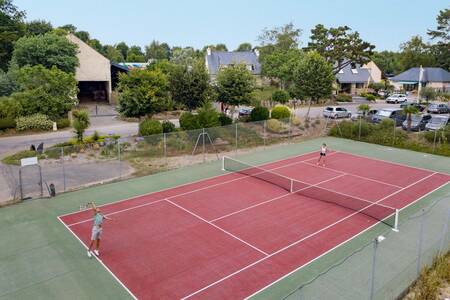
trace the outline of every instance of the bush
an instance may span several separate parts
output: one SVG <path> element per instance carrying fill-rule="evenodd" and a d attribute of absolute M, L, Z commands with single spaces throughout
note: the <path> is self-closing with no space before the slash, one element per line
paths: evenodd
<path fill-rule="evenodd" d="M 84 110 L 75 110 L 77 111 L 73 111 L 73 118 L 74 116 L 73 126 L 77 139 L 79 142 L 83 142 L 83 137 L 85 129 L 86 129 L 90 126 L 89 116 L 88 112 Z"/>
<path fill-rule="evenodd" d="M 267 122 L 267 129 L 272 132 L 277 133 L 284 133 L 288 131 L 289 129 L 285 124 L 276 119 L 269 119 Z"/>
<path fill-rule="evenodd" d="M 140 123 L 139 126 L 139 135 L 142 136 L 146 136 L 163 133 L 163 127 L 161 123 L 159 121 L 151 119 L 146 119 Z"/>
<path fill-rule="evenodd" d="M 278 120 L 282 119 L 286 119 L 290 118 L 291 113 L 290 109 L 286 106 L 282 105 L 277 105 L 272 109 L 271 116 L 272 119 L 278 119 Z"/>
<path fill-rule="evenodd" d="M 292 124 L 295 126 L 300 126 L 301 124 L 301 119 L 299 117 L 295 116 L 292 118 Z"/>
<path fill-rule="evenodd" d="M 6 164 L 19 165 L 22 158 L 25 158 L 37 156 L 37 152 L 35 151 L 29 150 L 25 150 L 16 153 L 12 155 L 7 156 L 2 159 L 2 162 Z"/>
<path fill-rule="evenodd" d="M 7 119 L 0 119 L 0 130 L 11 129 L 16 127 L 16 121 L 13 119 L 5 118 Z"/>
<path fill-rule="evenodd" d="M 70 127 L 70 120 L 67 118 L 61 118 L 63 119 L 59 119 L 55 122 L 57 123 L 57 127 L 58 129 L 62 129 L 65 128 Z"/>
<path fill-rule="evenodd" d="M 167 133 L 172 132 L 176 130 L 175 124 L 174 124 L 171 122 L 167 120 L 165 121 L 163 121 L 162 124 L 163 133 Z"/>
<path fill-rule="evenodd" d="M 219 121 L 221 126 L 225 126 L 230 125 L 232 124 L 233 120 L 225 114 L 223 113 L 222 112 L 219 116 Z"/>
<path fill-rule="evenodd" d="M 189 112 L 186 112 L 181 115 L 179 120 L 180 124 L 180 127 L 184 130 L 190 130 L 199 129 L 201 128 L 198 117 Z"/>
<path fill-rule="evenodd" d="M 41 114 L 36 114 L 28 116 L 20 117 L 16 119 L 16 128 L 18 131 L 31 130 L 51 130 L 53 127 L 53 123 L 48 117 L 48 116 Z"/>
<path fill-rule="evenodd" d="M 394 129 L 395 121 L 389 118 L 384 118 L 379 125 L 380 128 L 384 130 L 388 129 L 392 130 Z"/>
<path fill-rule="evenodd" d="M 14 119 L 22 115 L 23 108 L 20 102 L 14 99 L 10 98 L 3 97 L 1 98 L 0 99 L 0 118 Z"/>
<path fill-rule="evenodd" d="M 376 99 L 376 97 L 372 94 L 366 94 L 365 98 L 367 99 L 365 100 L 371 101 L 375 101 Z"/>
<path fill-rule="evenodd" d="M 256 107 L 251 111 L 250 116 L 250 120 L 253 121 L 260 121 L 269 119 L 270 112 L 269 111 L 266 107 L 264 107 L 258 106 L 260 107 Z"/>
<path fill-rule="evenodd" d="M 285 104 L 290 98 L 290 94 L 283 90 L 277 90 L 272 93 L 272 101 L 273 101 Z"/>
<path fill-rule="evenodd" d="M 199 125 L 202 128 L 207 128 L 220 126 L 219 115 L 219 114 L 210 102 L 205 102 L 200 109 L 197 110 L 198 114 L 197 116 Z"/>
<path fill-rule="evenodd" d="M 339 102 L 352 102 L 352 96 L 347 94 L 342 94 L 344 93 L 336 95 L 336 101 Z"/>

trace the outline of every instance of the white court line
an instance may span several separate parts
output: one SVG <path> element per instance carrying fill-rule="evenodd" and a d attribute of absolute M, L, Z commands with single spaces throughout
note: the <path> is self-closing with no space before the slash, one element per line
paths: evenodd
<path fill-rule="evenodd" d="M 259 293 L 287 277 L 308 265 L 336 249 L 358 236 L 368 231 L 375 226 L 379 224 L 375 222 L 375 224 L 369 227 L 357 234 L 357 235 L 353 236 L 332 248 L 322 254 L 300 266 L 294 270 L 284 275 L 278 279 L 272 282 L 259 290 L 248 296 L 244 299 L 249 299 Z M 434 189 L 402 208 L 399 210 L 401 211 L 414 204 L 431 194 L 449 184 L 449 182 L 446 183 Z"/>
<path fill-rule="evenodd" d="M 288 194 L 282 195 L 254 205 L 245 208 L 228 214 L 212 220 L 209 222 L 214 222 L 228 217 L 245 211 L 259 206 L 265 204 L 269 203 L 276 200 L 292 195 L 292 192 Z M 331 178 L 309 186 L 305 188 L 303 188 L 297 191 L 296 192 L 319 185 L 326 182 L 336 179 L 340 177 L 345 176 L 344 174 L 341 174 Z"/>
<path fill-rule="evenodd" d="M 184 211 L 206 223 L 212 226 L 239 241 L 243 243 L 266 256 L 270 255 L 269 254 L 260 249 L 253 245 L 245 241 L 229 232 L 205 219 L 185 208 L 171 201 L 166 199 L 167 202 L 180 209 Z"/>
<path fill-rule="evenodd" d="M 218 186 L 220 186 L 232 182 L 252 177 L 253 176 L 240 174 L 239 173 L 240 177 L 221 182 L 215 184 L 192 190 L 182 193 L 171 196 L 151 202 L 146 203 L 139 205 L 116 211 L 111 213 L 105 214 L 107 216 L 120 213 L 139 208 L 154 204 L 162 201 L 167 200 L 186 195 L 204 190 Z M 261 173 L 266 172 L 264 171 L 270 170 L 270 171 L 279 169 L 302 163 L 304 161 L 297 161 L 299 162 L 294 162 L 286 165 L 275 167 L 271 169 L 265 169 L 258 167 L 263 170 Z M 92 221 L 92 217 L 84 220 L 69 224 L 68 226 L 72 226 L 80 224 L 87 222 Z M 73 213 L 67 215 L 79 213 L 77 211 Z M 132 199 L 142 196 L 137 196 L 130 199 Z M 175 189 L 179 187 L 175 187 L 170 189 Z M 229 174 L 237 174 L 235 173 L 226 173 Z M 226 176 L 223 174 L 219 176 Z M 261 174 L 257 173 L 253 175 Z M 153 194 L 150 193 L 146 195 Z M 153 192 L 156 193 L 158 192 Z"/>
<path fill-rule="evenodd" d="M 333 227 L 338 224 L 354 216 L 355 215 L 360 213 L 360 210 L 353 213 L 313 233 L 309 234 L 309 235 L 274 252 L 269 255 L 250 264 L 222 278 L 194 292 L 182 298 L 183 300 L 191 297 L 219 283 L 257 264 L 267 259 L 308 239 L 328 229 Z M 435 172 L 395 192 L 390 194 L 374 203 L 374 205 L 416 184 L 436 174 Z M 361 232 L 356 235 L 351 238 L 353 238 L 360 234 Z M 373 226 L 379 223 L 378 222 L 372 225 Z"/>
<path fill-rule="evenodd" d="M 176 186 L 168 187 L 164 189 L 154 191 L 138 195 L 112 202 L 103 204 L 101 205 L 97 205 L 97 207 L 103 207 L 116 204 L 119 203 L 141 197 L 149 195 L 156 193 L 163 192 L 169 190 L 178 188 L 208 180 L 217 178 L 228 175 L 226 174 L 220 174 L 214 176 L 200 179 L 182 184 Z M 280 162 L 291 159 L 304 156 L 318 152 L 319 151 L 312 151 L 297 155 L 293 155 L 274 162 L 268 162 L 262 164 L 265 165 Z M 63 217 L 81 212 L 84 210 L 80 211 L 72 212 L 60 215 L 59 216 L 59 217 Z M 331 154 L 335 153 L 336 152 L 332 152 Z M 300 163 L 301 161 L 297 162 Z"/>
<path fill-rule="evenodd" d="M 93 255 L 98 262 L 104 267 L 119 284 L 127 291 L 132 298 L 137 300 L 138 298 L 126 287 L 124 283 L 122 283 L 118 277 L 106 266 L 100 258 L 95 255 Z M 57 218 L 76 239 L 81 243 L 86 250 L 86 252 L 88 248 L 76 234 L 63 222 L 59 216 Z M 90 259 L 88 258 L 86 257 L 86 259 Z"/>
<path fill-rule="evenodd" d="M 376 182 L 381 184 L 390 186 L 398 188 L 403 188 L 403 187 L 378 180 L 350 173 L 334 169 L 327 167 L 319 166 L 315 164 L 308 162 L 310 160 L 304 160 L 306 161 L 302 161 L 302 163 L 312 166 L 341 173 L 346 175 L 355 177 L 363 179 L 370 181 Z M 339 152 L 335 152 L 333 153 L 337 153 Z"/>

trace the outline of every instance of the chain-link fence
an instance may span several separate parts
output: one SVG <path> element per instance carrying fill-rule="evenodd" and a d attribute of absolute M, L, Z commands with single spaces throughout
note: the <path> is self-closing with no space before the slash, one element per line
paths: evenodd
<path fill-rule="evenodd" d="M 289 299 L 397 299 L 406 293 L 409 287 L 418 277 L 424 266 L 430 266 L 433 260 L 437 255 L 445 253 L 450 250 L 450 233 L 449 229 L 450 217 L 450 193 L 424 206 L 419 202 L 415 207 L 411 206 L 401 212 L 401 222 L 398 233 L 388 230 L 376 233 L 377 238 L 369 239 L 359 247 L 355 247 L 352 251 L 333 263 L 329 263 L 325 270 L 321 270 L 312 278 L 297 282 L 297 287 L 280 298 Z M 297 278 L 301 278 L 300 274 L 296 274 Z"/>
<path fill-rule="evenodd" d="M 80 144 L 68 144 L 67 142 L 45 147 L 41 153 L 34 152 L 30 153 L 39 157 L 40 173 L 32 175 L 30 170 L 22 170 L 18 165 L 20 161 L 14 161 L 12 165 L 2 165 L 2 171 L 5 175 L 8 192 L 0 195 L 3 201 L 7 197 L 19 199 L 48 196 L 50 183 L 54 185 L 57 193 L 68 191 L 96 184 L 146 175 L 167 170 L 218 159 L 225 154 L 229 156 L 267 149 L 282 144 L 297 142 L 321 136 L 327 133 L 329 122 L 323 118 L 301 119 L 297 117 L 286 119 L 236 123 L 224 126 L 185 131 L 178 131 L 142 137 L 96 136 L 87 137 L 88 143 Z M 20 177 L 20 172 L 27 173 L 27 176 Z M 28 150 L 25 145 L 21 150 Z"/>

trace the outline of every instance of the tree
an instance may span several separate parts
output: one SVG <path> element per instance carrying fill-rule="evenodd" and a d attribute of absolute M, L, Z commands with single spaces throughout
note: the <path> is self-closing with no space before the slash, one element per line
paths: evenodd
<path fill-rule="evenodd" d="M 2 70 L 0 68 L 0 97 L 7 96 L 8 96 L 17 90 L 17 84 L 13 78 L 10 73 L 6 73 Z"/>
<path fill-rule="evenodd" d="M 73 112 L 73 118 L 74 116 L 73 125 L 74 131 L 79 142 L 83 142 L 84 131 L 88 128 L 90 124 L 88 111 L 83 110 L 77 110 Z"/>
<path fill-rule="evenodd" d="M 100 42 L 100 41 L 96 39 L 92 39 L 88 41 L 88 45 L 92 47 L 94 49 L 101 54 L 104 54 L 104 50 L 103 46 Z"/>
<path fill-rule="evenodd" d="M 37 113 L 41 113 L 47 115 L 53 119 L 56 119 L 64 115 L 71 110 L 73 106 L 77 104 L 77 82 L 73 74 L 64 72 L 60 70 L 55 66 L 48 70 L 41 65 L 24 67 L 17 72 L 16 77 L 19 91 L 12 94 L 11 97 L 22 104 L 24 114 L 29 115 Z"/>
<path fill-rule="evenodd" d="M 435 60 L 433 56 L 430 51 L 429 45 L 423 42 L 422 38 L 419 36 L 414 36 L 409 41 L 402 44 L 401 47 L 402 52 L 401 53 L 401 57 L 400 61 L 404 71 L 413 67 L 420 67 L 418 66 L 430 67 L 435 65 Z"/>
<path fill-rule="evenodd" d="M 403 111 L 402 111 L 407 117 L 407 131 L 409 132 L 411 128 L 412 119 L 412 115 L 414 114 L 418 114 L 420 112 L 418 108 L 415 106 L 411 105 L 407 105 L 403 107 Z"/>
<path fill-rule="evenodd" d="M 90 39 L 90 35 L 89 32 L 85 31 L 78 31 L 73 34 L 78 37 L 81 40 L 86 43 L 88 43 Z"/>
<path fill-rule="evenodd" d="M 8 67 L 12 54 L 14 48 L 14 44 L 23 34 L 25 30 L 23 20 L 25 16 L 25 12 L 19 11 L 17 7 L 13 5 L 12 0 L 0 0 L 0 69 L 6 71 Z"/>
<path fill-rule="evenodd" d="M 48 22 L 44 20 L 35 20 L 26 23 L 26 35 L 43 35 L 53 30 L 53 27 L 50 22 Z"/>
<path fill-rule="evenodd" d="M 276 48 L 286 51 L 290 49 L 298 48 L 300 44 L 300 38 L 302 30 L 294 27 L 293 23 L 288 23 L 288 24 L 270 29 L 265 28 L 262 33 L 258 38 L 261 44 L 263 49 L 263 54 L 265 50 L 269 52 Z"/>
<path fill-rule="evenodd" d="M 373 89 L 377 95 L 379 91 L 384 89 L 385 87 L 385 83 L 381 82 L 371 82 L 368 87 L 371 89 Z"/>
<path fill-rule="evenodd" d="M 370 106 L 367 104 L 360 104 L 358 107 L 358 111 L 362 112 L 363 117 L 367 117 L 366 116 L 370 109 Z"/>
<path fill-rule="evenodd" d="M 371 59 L 380 69 L 385 75 L 397 74 L 403 71 L 400 60 L 401 56 L 401 54 L 397 52 L 389 51 L 383 51 L 381 52 L 374 52 L 374 53 Z"/>
<path fill-rule="evenodd" d="M 318 24 L 315 28 L 311 30 L 311 41 L 308 45 L 308 49 L 316 51 L 326 59 L 326 61 L 333 65 L 333 73 L 336 74 L 342 69 L 348 65 L 353 63 L 364 64 L 370 61 L 370 58 L 373 54 L 374 45 L 362 40 L 358 32 L 350 32 L 351 28 L 346 26 L 342 26 L 335 28 L 331 28 L 327 29 L 324 25 Z"/>
<path fill-rule="evenodd" d="M 217 94 L 217 98 L 220 102 L 234 106 L 249 104 L 253 97 L 253 92 L 255 88 L 255 79 L 251 73 L 244 64 L 237 64 L 239 65 L 230 66 L 220 70 L 217 76 L 217 82 L 216 86 Z"/>
<path fill-rule="evenodd" d="M 425 87 L 423 88 L 422 88 L 420 93 L 420 97 L 425 99 L 425 100 L 428 105 L 428 102 L 436 99 L 437 94 L 435 90 L 433 88 L 429 87 Z"/>
<path fill-rule="evenodd" d="M 65 25 L 59 27 L 59 28 L 64 30 L 69 33 L 76 33 L 77 29 L 77 27 L 71 24 L 67 24 Z"/>
<path fill-rule="evenodd" d="M 127 57 L 129 49 L 128 45 L 124 42 L 119 42 L 115 47 L 121 54 L 124 59 L 127 60 Z"/>
<path fill-rule="evenodd" d="M 187 47 L 183 48 L 178 47 L 172 49 L 172 56 L 170 61 L 175 64 L 182 65 L 192 65 L 197 59 L 197 55 L 195 50 L 191 47 Z"/>
<path fill-rule="evenodd" d="M 241 43 L 236 50 L 237 51 L 250 51 L 252 50 L 252 46 L 251 43 Z"/>
<path fill-rule="evenodd" d="M 169 88 L 167 76 L 159 70 L 146 70 L 134 69 L 127 74 L 122 72 L 119 76 L 118 93 L 119 91 L 119 105 L 118 109 L 120 113 L 128 117 L 138 117 L 163 111 L 167 109 L 169 98 Z"/>
<path fill-rule="evenodd" d="M 63 36 L 60 36 L 52 33 L 48 33 L 44 35 L 34 36 L 28 36 L 20 38 L 16 43 L 12 58 L 12 62 L 19 67 L 41 65 L 47 68 L 54 66 L 67 73 L 75 73 L 75 69 L 78 65 L 77 51 L 78 47 Z"/>
<path fill-rule="evenodd" d="M 140 46 L 139 46 L 133 45 L 135 46 L 131 46 L 128 51 L 126 57 L 126 61 L 129 62 L 145 62 L 145 56 Z"/>
<path fill-rule="evenodd" d="M 103 50 L 105 57 L 114 62 L 121 62 L 125 61 L 124 58 L 119 50 L 118 50 L 113 46 L 109 45 L 105 45 L 104 47 L 103 45 Z"/>
<path fill-rule="evenodd" d="M 304 53 L 300 50 L 295 48 L 286 50 L 276 48 L 271 52 L 263 56 L 261 60 L 262 68 L 262 75 L 272 78 L 276 78 L 280 80 L 281 88 L 283 89 L 287 87 L 292 83 L 293 79 L 293 70 L 295 65 L 299 63 Z"/>
<path fill-rule="evenodd" d="M 322 98 L 330 96 L 332 92 L 332 86 L 335 79 L 332 66 L 318 52 L 312 51 L 306 54 L 299 64 L 296 65 L 294 71 L 294 84 L 292 92 L 297 98 L 309 98 L 309 104 L 306 116 L 308 118 L 312 101 L 315 102 Z"/>
<path fill-rule="evenodd" d="M 450 70 L 450 9 L 445 9 L 440 11 L 440 12 L 436 19 L 437 23 L 437 26 L 435 30 L 429 30 L 428 33 L 432 40 L 437 41 L 437 43 L 431 46 L 431 51 L 436 61 L 436 65 L 441 67 L 447 70 Z"/>
<path fill-rule="evenodd" d="M 151 42 L 151 44 L 145 47 L 146 55 L 146 59 L 152 59 L 156 60 L 167 59 L 167 61 L 170 57 L 170 48 L 167 43 L 159 43 L 159 42 L 155 40 Z"/>
<path fill-rule="evenodd" d="M 193 66 L 181 65 L 174 66 L 169 76 L 170 90 L 172 97 L 174 101 L 183 105 L 188 109 L 191 110 L 195 109 L 207 100 L 210 86 L 209 83 L 209 76 L 206 70 L 204 63 L 200 62 L 196 62 Z"/>
<path fill-rule="evenodd" d="M 227 52 L 228 50 L 228 49 L 225 44 L 221 43 L 220 43 L 216 45 L 208 45 L 204 46 L 201 52 L 204 53 L 206 52 L 207 48 L 209 48 L 213 51 L 218 51 Z"/>

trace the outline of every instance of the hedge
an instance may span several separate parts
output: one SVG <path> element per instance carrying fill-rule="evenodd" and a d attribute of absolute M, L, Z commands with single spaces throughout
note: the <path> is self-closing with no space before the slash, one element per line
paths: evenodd
<path fill-rule="evenodd" d="M 4 119 L 0 119 L 0 130 L 2 130 L 11 129 L 16 127 L 16 121 L 13 119 L 8 118 Z"/>
<path fill-rule="evenodd" d="M 146 136 L 163 133 L 163 129 L 162 125 L 159 121 L 151 119 L 146 119 L 140 123 L 139 126 L 139 135 L 142 136 Z"/>
<path fill-rule="evenodd" d="M 38 114 L 40 113 L 28 116 L 20 117 L 16 119 L 16 128 L 18 131 L 31 130 L 51 130 L 53 127 L 53 123 L 48 117 L 48 116 L 41 114 Z"/>

